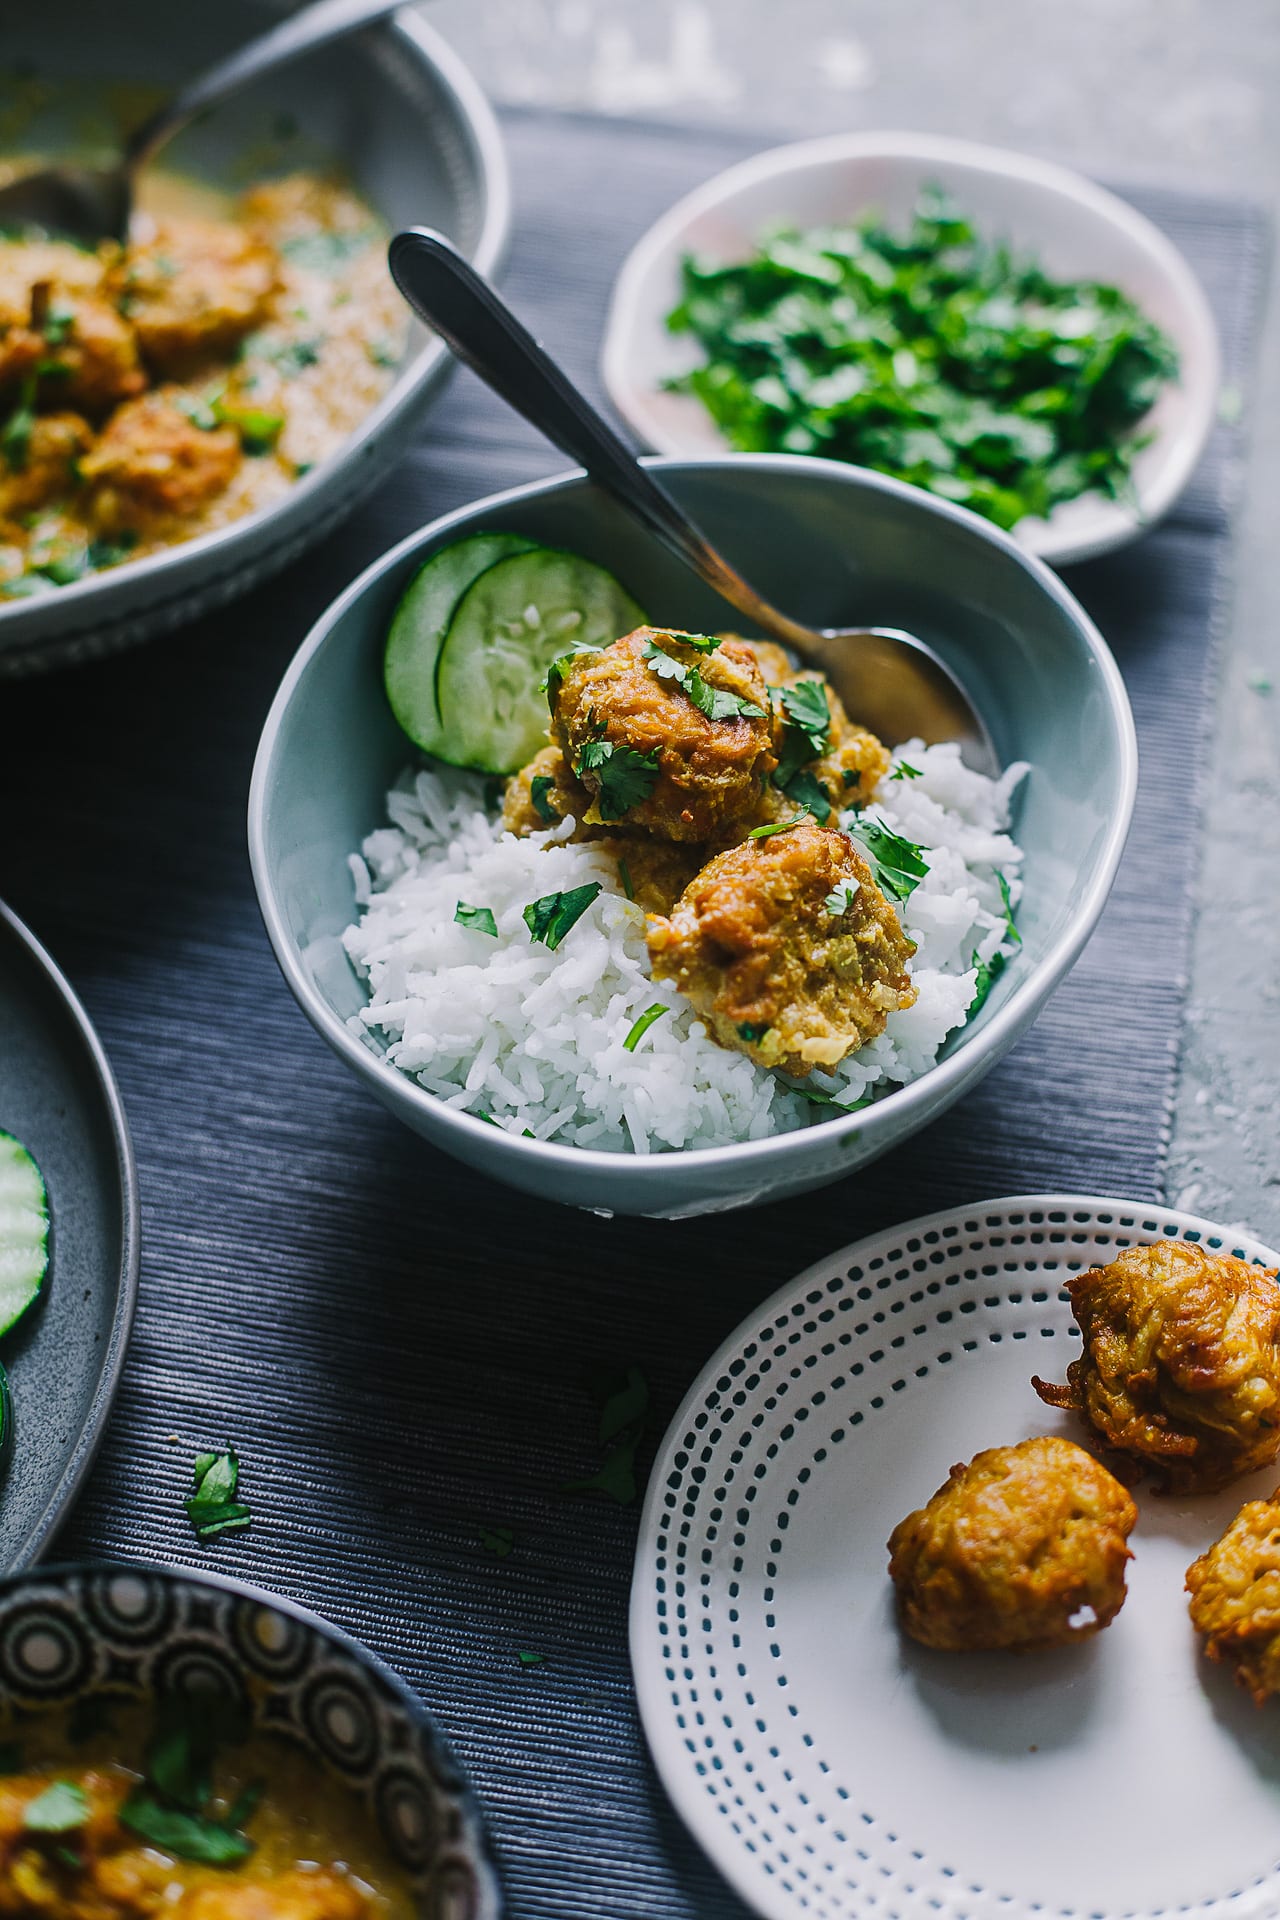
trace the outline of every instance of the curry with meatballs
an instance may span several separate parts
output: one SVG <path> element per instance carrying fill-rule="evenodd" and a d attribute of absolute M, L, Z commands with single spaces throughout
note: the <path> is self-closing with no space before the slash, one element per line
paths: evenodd
<path fill-rule="evenodd" d="M 301 172 L 253 187 L 220 214 L 171 210 L 175 195 L 161 197 L 165 211 L 136 213 L 129 242 L 88 249 L 35 232 L 0 236 L 0 600 L 47 593 L 96 571 L 172 546 L 266 506 L 332 453 L 385 392 L 403 348 L 407 325 L 385 265 L 382 227 L 365 203 L 343 185 Z"/>
<path fill-rule="evenodd" d="M 1280 1691 L 1280 1492 L 1279 1488 L 1270 1497 L 1246 1502 L 1221 1536 L 1188 1569 L 1186 1577 L 1192 1624 L 1205 1639 L 1205 1651 L 1211 1659 L 1227 1663 L 1258 1705 Z"/>

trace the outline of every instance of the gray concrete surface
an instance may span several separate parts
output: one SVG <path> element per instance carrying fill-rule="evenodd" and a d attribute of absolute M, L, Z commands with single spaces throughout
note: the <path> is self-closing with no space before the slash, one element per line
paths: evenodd
<path fill-rule="evenodd" d="M 1280 15 L 1276 0 L 983 0 L 481 0 L 436 0 L 428 11 L 498 101 L 759 127 L 762 146 L 775 137 L 874 126 L 914 127 L 1016 145 L 1104 176 L 1157 179 L 1247 193 L 1280 215 Z M 1280 304 L 1272 291 L 1247 411 L 1249 443 L 1231 603 L 1226 612 L 1212 786 L 1198 889 L 1200 909 L 1165 1199 L 1280 1242 L 1280 543 Z"/>

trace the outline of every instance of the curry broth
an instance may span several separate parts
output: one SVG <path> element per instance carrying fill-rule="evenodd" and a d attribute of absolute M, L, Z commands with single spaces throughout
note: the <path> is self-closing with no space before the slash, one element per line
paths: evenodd
<path fill-rule="evenodd" d="M 60 1900 L 48 1909 L 15 1904 L 15 1866 L 23 1837 L 13 1840 L 17 1797 L 24 1803 L 56 1780 L 83 1785 L 94 1808 L 104 1812 L 140 1783 L 153 1724 L 148 1708 L 105 1701 L 104 1726 L 83 1738 L 75 1738 L 73 1717 L 64 1713 L 23 1716 L 2 1726 L 3 1736 L 17 1748 L 22 1770 L 0 1776 L 0 1913 L 50 1911 L 63 1920 L 131 1920 L 134 1915 L 175 1912 L 185 1920 L 184 1896 L 206 1892 L 197 1920 L 221 1920 L 221 1905 L 211 1901 L 214 1890 L 224 1891 L 228 1920 L 292 1920 L 295 1913 L 312 1920 L 352 1920 L 413 1920 L 418 1911 L 405 1874 L 393 1863 L 368 1810 L 352 1790 L 314 1758 L 285 1737 L 256 1731 L 244 1744 L 220 1746 L 215 1759 L 210 1817 L 222 1818 L 246 1789 L 263 1787 L 262 1797 L 243 1827 L 255 1850 L 246 1861 L 231 1867 L 213 1867 L 176 1859 L 123 1831 L 126 1848 L 142 1852 L 147 1890 L 134 1895 L 122 1873 L 105 1889 L 69 1872 L 55 1856 L 51 1872 L 59 1876 Z M 316 1897 L 332 1879 L 335 1905 L 299 1904 L 282 1895 L 279 1905 L 243 1907 L 232 1903 L 231 1894 L 272 1883 L 301 1870 L 305 1878 L 297 1883 Z M 37 1848 L 42 1861 L 50 1854 L 49 1838 Z"/>

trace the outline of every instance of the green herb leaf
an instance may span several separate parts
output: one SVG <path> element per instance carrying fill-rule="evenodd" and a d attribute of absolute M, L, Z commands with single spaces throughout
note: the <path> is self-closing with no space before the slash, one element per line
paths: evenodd
<path fill-rule="evenodd" d="M 90 1803 L 83 1789 L 74 1782 L 57 1780 L 26 1805 L 23 1811 L 23 1825 L 27 1831 L 46 1834 L 60 1834 L 73 1831 L 86 1823 L 90 1814 Z"/>
<path fill-rule="evenodd" d="M 220 422 L 219 415 L 213 404 L 199 396 L 176 391 L 172 396 L 172 404 L 201 431 L 209 432 L 216 430 Z"/>
<path fill-rule="evenodd" d="M 254 1815 L 266 1791 L 266 1782 L 250 1782 L 240 1793 L 224 1815 L 220 1825 L 231 1831 L 241 1831 Z"/>
<path fill-rule="evenodd" d="M 830 818 L 832 807 L 826 791 L 813 773 L 805 769 L 793 774 L 784 789 L 788 797 L 810 814 L 821 824 L 825 825 Z"/>
<path fill-rule="evenodd" d="M 28 459 L 31 439 L 36 423 L 34 404 L 36 389 L 36 376 L 30 375 L 23 383 L 19 402 L 0 431 L 0 451 L 10 472 L 24 472 Z"/>
<path fill-rule="evenodd" d="M 598 787 L 597 804 L 602 820 L 608 822 L 619 820 L 628 811 L 648 798 L 659 776 L 659 754 L 656 748 L 646 755 L 626 746 L 616 746 L 604 739 L 586 742 L 574 768 L 580 778 L 589 773 L 595 773 Z"/>
<path fill-rule="evenodd" d="M 547 1657 L 539 1652 L 527 1650 L 517 1650 L 517 1658 L 520 1666 L 527 1669 L 539 1666 L 545 1663 Z"/>
<path fill-rule="evenodd" d="M 1007 939 L 1017 945 L 1022 945 L 1022 935 L 1015 923 L 1012 906 L 1010 885 L 1004 873 L 996 869 L 995 876 L 999 886 L 1004 911 Z"/>
<path fill-rule="evenodd" d="M 856 902 L 860 891 L 858 883 L 851 881 L 842 881 L 826 898 L 824 903 L 827 913 L 833 917 L 841 917 L 851 909 Z"/>
<path fill-rule="evenodd" d="M 591 882 L 570 890 L 557 892 L 541 898 L 523 909 L 523 917 L 534 941 L 539 941 L 554 951 L 603 889 L 599 882 Z"/>
<path fill-rule="evenodd" d="M 495 1557 L 504 1559 L 510 1555 L 514 1544 L 514 1534 L 511 1529 L 504 1527 L 492 1527 L 480 1523 L 479 1530 L 483 1550 Z"/>
<path fill-rule="evenodd" d="M 185 1503 L 187 1514 L 199 1538 L 207 1541 L 228 1532 L 242 1531 L 249 1526 L 251 1518 L 249 1509 L 235 1500 L 239 1474 L 238 1460 L 234 1450 L 229 1449 L 221 1453 L 199 1455 L 195 1463 L 195 1492 Z"/>
<path fill-rule="evenodd" d="M 831 717 L 826 683 L 821 678 L 800 678 L 792 684 L 781 689 L 781 703 L 790 723 L 806 737 L 810 750 L 808 758 L 820 757 L 828 751 L 830 743 Z"/>
<path fill-rule="evenodd" d="M 87 566 L 93 570 L 98 570 L 118 564 L 128 557 L 137 543 L 137 535 L 130 530 L 123 530 L 112 539 L 100 538 L 90 541 L 86 554 Z"/>
<path fill-rule="evenodd" d="M 121 1825 L 148 1844 L 180 1859 L 215 1866 L 235 1865 L 249 1857 L 254 1850 L 253 1845 L 244 1835 L 202 1815 L 167 1805 L 147 1787 L 139 1787 L 132 1792 L 120 1808 L 118 1817 Z"/>
<path fill-rule="evenodd" d="M 637 1497 L 638 1487 L 635 1471 L 635 1458 L 641 1435 L 637 1432 L 622 1439 L 609 1453 L 599 1470 L 593 1475 L 563 1484 L 559 1490 L 565 1494 L 581 1494 L 598 1493 L 623 1506 L 632 1504 Z"/>
<path fill-rule="evenodd" d="M 357 254 L 375 243 L 379 237 L 376 229 L 321 230 L 285 239 L 278 250 L 288 259 L 306 270 L 335 275 Z"/>
<path fill-rule="evenodd" d="M 198 1536 L 204 1542 L 229 1532 L 245 1531 L 251 1523 L 250 1509 L 240 1503 L 225 1503 L 219 1506 L 209 1506 L 200 1521 L 194 1522 Z"/>
<path fill-rule="evenodd" d="M 1005 969 L 1007 962 L 1006 956 L 998 951 L 986 962 L 982 961 L 976 949 L 971 956 L 971 965 L 976 971 L 975 991 L 967 1012 L 970 1017 L 980 1009 L 988 996 L 995 981 Z"/>
<path fill-rule="evenodd" d="M 800 1084 L 794 1084 L 789 1089 L 811 1104 L 830 1108 L 843 1113 L 855 1113 L 873 1104 L 874 1095 L 868 1094 L 852 1102 L 842 1102 L 829 1093 Z"/>
<path fill-rule="evenodd" d="M 624 1050 L 635 1051 L 640 1040 L 652 1025 L 664 1014 L 670 1011 L 670 1007 L 660 1004 L 655 1004 L 644 1011 L 636 1020 L 623 1042 Z"/>
<path fill-rule="evenodd" d="M 624 858 L 619 857 L 617 863 L 619 876 L 626 898 L 634 903 L 635 897 L 635 891 L 629 866 Z"/>
<path fill-rule="evenodd" d="M 921 777 L 923 771 L 904 761 L 898 761 L 894 766 L 889 776 L 890 781 L 914 780 Z"/>
<path fill-rule="evenodd" d="M 170 1724 L 162 1726 L 148 1749 L 146 1768 L 148 1780 L 166 1798 L 190 1812 L 200 1812 L 211 1794 L 212 1739 L 197 1732 L 194 1716 L 188 1714 L 178 1718 L 170 1717 Z"/>
<path fill-rule="evenodd" d="M 642 1426 L 648 1412 L 650 1401 L 649 1389 L 646 1377 L 639 1367 L 632 1365 L 627 1367 L 624 1379 L 605 1399 L 601 1408 L 598 1431 L 600 1445 L 607 1445 L 633 1427 Z"/>
<path fill-rule="evenodd" d="M 285 415 L 245 406 L 220 398 L 213 402 L 212 410 L 218 423 L 231 426 L 238 434 L 245 452 L 251 455 L 265 454 L 273 449 L 285 425 Z"/>
<path fill-rule="evenodd" d="M 555 786 L 555 778 L 545 775 L 537 775 L 532 778 L 530 788 L 532 805 L 540 818 L 548 825 L 556 825 L 560 816 L 550 804 L 547 797 Z"/>
<path fill-rule="evenodd" d="M 747 836 L 748 840 L 772 840 L 775 833 L 789 833 L 801 823 L 797 820 L 775 820 L 770 827 L 753 827 Z"/>
<path fill-rule="evenodd" d="M 73 309 L 52 301 L 46 310 L 41 331 L 44 340 L 51 346 L 63 346 L 74 331 L 76 315 Z"/>
<path fill-rule="evenodd" d="M 696 666 L 687 667 L 667 654 L 652 642 L 647 642 L 644 651 L 645 660 L 660 678 L 677 683 L 698 710 L 714 722 L 740 717 L 765 718 L 763 709 L 741 696 L 709 685 Z"/>
<path fill-rule="evenodd" d="M 930 870 L 921 848 L 893 832 L 884 822 L 871 817 L 863 817 L 852 823 L 848 830 L 863 852 L 881 891 L 898 902 L 904 902 Z"/>
<path fill-rule="evenodd" d="M 770 1031 L 770 1023 L 753 1024 L 749 1023 L 741 1023 L 736 1026 L 736 1031 L 739 1037 L 749 1044 L 758 1044 Z"/>
<path fill-rule="evenodd" d="M 460 901 L 456 905 L 454 922 L 481 933 L 497 939 L 496 923 L 492 910 L 487 907 L 474 907 Z"/>

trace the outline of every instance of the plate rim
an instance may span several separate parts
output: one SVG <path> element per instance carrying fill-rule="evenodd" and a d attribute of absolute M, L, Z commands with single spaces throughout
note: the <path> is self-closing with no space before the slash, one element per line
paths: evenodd
<path fill-rule="evenodd" d="M 1152 530 L 1175 506 L 1203 455 L 1215 424 L 1223 376 L 1222 350 L 1216 321 L 1198 277 L 1175 242 L 1131 202 L 1071 167 L 1016 149 L 945 135 L 890 128 L 831 134 L 772 145 L 723 169 L 679 199 L 654 221 L 626 255 L 612 285 L 599 358 L 600 375 L 612 405 L 650 451 L 683 458 L 708 457 L 674 433 L 656 432 L 631 405 L 623 338 L 639 288 L 691 220 L 732 201 L 743 188 L 829 162 L 882 157 L 968 164 L 1025 181 L 1081 204 L 1159 258 L 1188 316 L 1206 373 L 1204 401 L 1191 413 L 1167 472 L 1137 511 L 1128 507 L 1112 531 L 1083 537 L 1054 530 L 1052 519 L 1026 523 L 1042 530 L 1018 538 L 1023 548 L 1056 569 L 1116 551 Z"/>
<path fill-rule="evenodd" d="M 140 1260 L 140 1196 L 136 1159 L 125 1109 L 107 1054 L 83 1005 L 61 968 L 23 920 L 0 898 L 0 938 L 12 938 L 44 976 L 70 1018 L 87 1059 L 102 1103 L 115 1154 L 121 1222 L 120 1259 L 115 1277 L 117 1293 L 110 1334 L 101 1361 L 88 1412 L 61 1477 L 9 1566 L 0 1567 L 0 1578 L 17 1577 L 35 1565 L 82 1488 L 97 1455 L 120 1384 L 137 1308 Z"/>
<path fill-rule="evenodd" d="M 773 1877 L 764 1881 L 746 1848 L 690 1797 L 683 1741 L 653 1679 L 662 1664 L 651 1629 L 654 1620 L 652 1558 L 659 1513 L 674 1453 L 679 1451 L 691 1414 L 703 1404 L 708 1386 L 763 1323 L 837 1266 L 863 1262 L 894 1242 L 920 1235 L 986 1211 L 1059 1210 L 1119 1211 L 1152 1214 L 1178 1231 L 1237 1247 L 1250 1246 L 1269 1265 L 1280 1266 L 1280 1253 L 1252 1233 L 1239 1233 L 1205 1217 L 1161 1202 L 1074 1192 L 1005 1194 L 947 1207 L 875 1230 L 811 1262 L 754 1306 L 717 1347 L 684 1394 L 655 1451 L 641 1511 L 628 1597 L 627 1632 L 634 1695 L 649 1757 L 664 1790 L 689 1835 L 741 1899 L 764 1920 L 805 1920 L 805 1911 Z"/>

